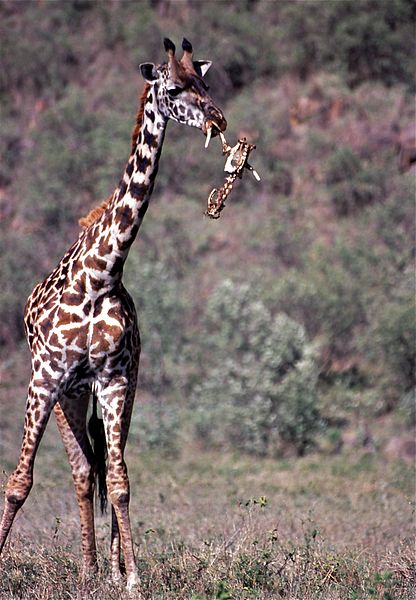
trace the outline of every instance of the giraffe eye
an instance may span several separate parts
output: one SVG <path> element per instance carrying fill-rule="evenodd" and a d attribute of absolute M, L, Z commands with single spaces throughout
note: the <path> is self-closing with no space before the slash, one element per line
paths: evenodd
<path fill-rule="evenodd" d="M 183 90 L 183 88 L 178 86 L 174 86 L 176 87 L 170 88 L 168 90 L 168 94 L 172 97 L 174 98 L 178 96 Z"/>

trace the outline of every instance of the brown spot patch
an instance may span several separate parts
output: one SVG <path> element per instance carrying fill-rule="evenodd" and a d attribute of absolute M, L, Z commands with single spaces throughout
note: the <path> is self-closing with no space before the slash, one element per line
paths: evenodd
<path fill-rule="evenodd" d="M 117 207 L 115 214 L 115 221 L 119 228 L 123 234 L 131 225 L 133 220 L 133 216 L 132 211 L 130 207 L 124 205 Z"/>
<path fill-rule="evenodd" d="M 139 150 L 136 154 L 136 164 L 137 170 L 141 172 L 141 173 L 145 173 L 148 168 L 151 164 L 151 160 L 149 157 L 142 155 L 140 151 Z"/>
<path fill-rule="evenodd" d="M 82 297 L 78 294 L 77 294 L 67 291 L 62 296 L 61 300 L 63 304 L 71 306 L 75 306 L 79 305 L 82 301 Z"/>
<path fill-rule="evenodd" d="M 101 256 L 105 256 L 111 253 L 113 249 L 113 245 L 110 241 L 110 233 L 107 234 L 107 235 L 100 240 L 100 242 L 98 250 L 98 254 Z"/>
<path fill-rule="evenodd" d="M 59 325 L 62 326 L 74 323 L 79 323 L 83 319 L 77 315 L 73 313 L 67 312 L 64 308 L 60 307 L 58 310 L 57 316 L 59 321 Z"/>
<path fill-rule="evenodd" d="M 111 344 L 117 342 L 122 334 L 122 328 L 115 326 L 110 326 L 103 320 L 95 324 L 91 341 L 91 345 L 94 347 L 94 353 L 104 353 L 108 352 Z"/>
<path fill-rule="evenodd" d="M 90 284 L 92 288 L 94 291 L 98 291 L 101 289 L 102 285 L 102 280 L 91 277 L 90 278 Z"/>
<path fill-rule="evenodd" d="M 80 327 L 62 331 L 62 335 L 67 343 L 69 345 L 73 343 L 82 349 L 85 349 L 87 342 L 87 326 Z"/>
<path fill-rule="evenodd" d="M 50 336 L 49 343 L 51 346 L 60 347 L 61 345 L 59 341 L 59 339 L 56 333 L 54 333 Z"/>
<path fill-rule="evenodd" d="M 95 256 L 88 255 L 85 261 L 85 267 L 90 269 L 99 270 L 105 270 L 107 266 L 107 262 L 104 260 Z"/>
<path fill-rule="evenodd" d="M 46 339 L 53 326 L 53 324 L 49 318 L 45 318 L 40 324 L 40 327 L 41 331 Z"/>
<path fill-rule="evenodd" d="M 86 290 L 86 274 L 84 271 L 81 276 L 78 280 L 75 281 L 73 288 L 75 293 L 79 294 L 84 295 Z"/>
<path fill-rule="evenodd" d="M 77 362 L 82 357 L 83 353 L 79 351 L 74 350 L 70 349 L 72 350 L 67 350 L 66 354 L 66 358 L 67 364 L 71 365 L 73 363 Z"/>

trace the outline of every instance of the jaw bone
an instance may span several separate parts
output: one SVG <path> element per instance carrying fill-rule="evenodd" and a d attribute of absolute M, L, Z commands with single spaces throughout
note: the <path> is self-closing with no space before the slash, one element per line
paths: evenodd
<path fill-rule="evenodd" d="M 207 128 L 205 144 L 205 148 L 208 148 L 211 138 L 212 130 L 212 126 L 210 126 Z"/>
<path fill-rule="evenodd" d="M 207 126 L 206 133 L 205 148 L 208 148 L 211 139 L 212 133 L 212 128 L 215 127 L 221 135 L 222 133 L 219 126 L 213 121 L 209 121 L 209 123 Z"/>

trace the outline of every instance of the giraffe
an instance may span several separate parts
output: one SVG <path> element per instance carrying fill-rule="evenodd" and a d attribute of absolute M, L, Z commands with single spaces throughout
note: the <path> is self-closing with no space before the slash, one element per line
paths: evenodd
<path fill-rule="evenodd" d="M 192 45 L 184 38 L 182 45 L 183 55 L 179 61 L 175 56 L 175 44 L 165 37 L 164 45 L 168 60 L 162 64 L 144 63 L 139 66 L 145 83 L 132 136 L 131 153 L 119 185 L 110 198 L 80 221 L 82 229 L 77 239 L 46 279 L 35 287 L 27 302 L 24 319 L 25 331 L 31 353 L 32 373 L 28 391 L 22 444 L 17 466 L 6 484 L 4 509 L 0 527 L 0 554 L 16 514 L 25 502 L 33 484 L 33 466 L 38 447 L 50 415 L 53 410 L 70 464 L 80 515 L 83 580 L 98 569 L 94 529 L 93 497 L 97 471 L 103 471 L 103 452 L 107 450 L 107 463 L 101 488 L 102 507 L 108 491 L 112 509 L 110 554 L 112 576 L 115 581 L 121 580 L 120 557 L 123 552 L 128 591 L 141 586 L 136 567 L 129 516 L 130 487 L 124 455 L 136 387 L 140 349 L 140 339 L 134 303 L 122 283 L 123 266 L 146 212 L 155 182 L 168 119 L 201 129 L 208 140 L 226 129 L 226 120 L 210 96 L 203 77 L 211 65 L 211 61 L 194 61 Z M 87 434 L 87 411 L 92 397 L 93 399 L 92 444 Z M 97 401 L 102 411 L 102 422 L 96 417 Z M 99 438 L 99 422 L 104 430 L 105 439 Z"/>

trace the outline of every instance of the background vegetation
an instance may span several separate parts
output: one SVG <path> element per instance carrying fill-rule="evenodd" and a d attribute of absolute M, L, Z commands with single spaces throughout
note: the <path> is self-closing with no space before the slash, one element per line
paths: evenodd
<path fill-rule="evenodd" d="M 174 500 L 168 512 L 174 526 L 160 533 L 152 508 L 135 527 L 144 547 L 142 568 L 155 597 L 190 598 L 294 597 L 405 598 L 410 587 L 409 544 L 413 473 L 406 465 L 414 456 L 415 399 L 414 210 L 414 169 L 403 169 L 403 152 L 414 146 L 414 43 L 416 8 L 412 0 L 221 0 L 202 2 L 190 0 L 20 1 L 0 2 L 0 280 L 0 386 L 0 463 L 8 473 L 14 466 L 22 423 L 29 357 L 23 338 L 22 314 L 27 294 L 53 267 L 78 234 L 77 220 L 113 191 L 128 156 L 130 132 L 142 83 L 136 66 L 143 61 L 163 62 L 162 37 L 192 40 L 198 57 L 215 61 L 208 78 L 212 93 L 226 114 L 230 141 L 243 133 L 258 145 L 253 160 L 263 181 L 245 180 L 239 184 L 217 223 L 202 217 L 208 192 L 222 180 L 222 160 L 215 139 L 205 152 L 201 133 L 170 123 L 152 205 L 129 259 L 124 277 L 139 310 L 143 345 L 139 395 L 131 433 L 131 448 L 141 441 L 143 472 L 133 451 L 131 474 L 143 483 L 146 498 L 167 496 L 159 481 L 169 479 Z M 25 585 L 25 597 L 38 597 L 33 582 L 43 581 L 44 571 L 36 568 L 30 554 L 11 555 L 5 599 Z M 56 522 L 56 536 L 40 536 L 42 557 L 59 561 L 68 581 L 75 581 L 72 526 L 67 520 L 65 540 Z M 343 509 L 357 522 L 368 516 L 380 535 L 349 536 L 334 525 Z M 228 510 L 234 531 L 203 521 Z M 361 498 L 371 498 L 372 509 L 352 508 L 357 499 L 343 496 L 348 487 Z M 184 524 L 200 520 L 191 510 L 188 493 L 199 507 L 203 522 L 192 533 Z M 305 481 L 294 487 L 278 474 L 286 468 Z M 338 513 L 329 500 L 316 499 L 321 484 L 335 503 L 347 502 Z M 292 536 L 278 515 L 283 501 L 292 521 Z M 54 514 L 76 515 L 62 496 Z M 47 450 L 60 446 L 54 432 L 38 462 L 46 461 Z M 313 524 L 323 513 L 332 515 L 332 522 Z M 40 537 L 23 523 L 22 534 Z M 65 584 L 53 597 L 66 598 Z M 213 489 L 209 492 L 204 481 L 213 478 Z M 54 476 L 62 478 L 60 458 Z M 329 541 L 317 535 L 322 527 Z M 207 468 L 219 460 L 218 471 Z M 371 549 L 360 557 L 360 546 Z"/>

